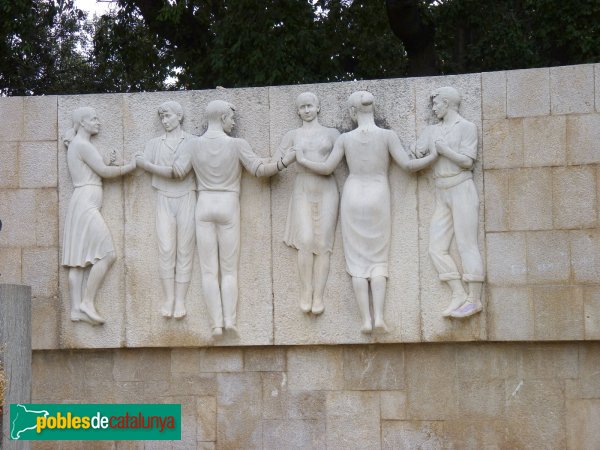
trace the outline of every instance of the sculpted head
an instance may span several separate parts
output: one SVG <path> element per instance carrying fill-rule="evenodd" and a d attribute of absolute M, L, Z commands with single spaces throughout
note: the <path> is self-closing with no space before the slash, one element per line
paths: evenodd
<path fill-rule="evenodd" d="M 235 107 L 231 103 L 220 100 L 210 101 L 206 108 L 206 113 L 209 124 L 219 122 L 225 132 L 230 134 L 235 124 L 234 117 Z"/>
<path fill-rule="evenodd" d="M 442 119 L 446 114 L 449 109 L 458 112 L 461 100 L 461 97 L 458 91 L 452 87 L 443 87 L 435 90 L 431 93 L 430 97 L 432 101 L 432 110 L 438 119 Z"/>
<path fill-rule="evenodd" d="M 364 91 L 358 91 L 351 94 L 348 99 L 347 103 L 350 110 L 350 115 L 353 121 L 356 121 L 358 113 L 373 113 L 374 109 L 374 96 L 370 92 Z"/>
<path fill-rule="evenodd" d="M 308 122 L 313 121 L 317 117 L 320 110 L 320 103 L 318 97 L 314 93 L 310 92 L 304 92 L 299 95 L 296 100 L 296 105 L 298 109 L 298 114 L 303 121 Z"/>
<path fill-rule="evenodd" d="M 72 117 L 73 127 L 66 131 L 63 137 L 64 144 L 68 147 L 71 142 L 80 129 L 84 129 L 90 136 L 99 133 L 100 125 L 95 109 L 91 107 L 81 107 L 76 109 L 72 113 Z"/>
<path fill-rule="evenodd" d="M 181 106 L 178 102 L 172 101 L 168 101 L 161 104 L 158 109 L 158 114 L 161 120 L 161 122 L 166 131 L 171 131 L 177 128 L 182 123 L 183 119 L 183 110 Z"/>

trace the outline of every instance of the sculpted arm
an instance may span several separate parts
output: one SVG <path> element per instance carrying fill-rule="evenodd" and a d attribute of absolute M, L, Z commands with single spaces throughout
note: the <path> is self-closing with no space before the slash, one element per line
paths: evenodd
<path fill-rule="evenodd" d="M 437 158 L 437 154 L 435 151 L 430 153 L 422 158 L 411 160 L 405 151 L 398 137 L 394 131 L 390 131 L 388 135 L 388 146 L 390 153 L 397 164 L 405 170 L 412 172 L 416 172 L 428 166 Z"/>
<path fill-rule="evenodd" d="M 259 177 L 269 177 L 282 170 L 295 161 L 296 157 L 295 152 L 291 151 L 286 155 L 275 161 L 264 160 L 254 153 L 249 143 L 243 139 L 239 139 L 235 142 L 239 147 L 239 153 L 241 161 L 245 168 L 253 175 Z"/>
<path fill-rule="evenodd" d="M 149 142 L 146 147 L 143 153 L 136 154 L 136 162 L 137 166 L 151 173 L 167 178 L 174 178 L 173 168 L 168 166 L 157 165 L 152 162 L 154 158 L 152 156 L 154 152 L 153 143 Z"/>
<path fill-rule="evenodd" d="M 332 151 L 324 162 L 317 162 L 307 159 L 304 155 L 301 149 L 297 149 L 297 162 L 318 174 L 325 175 L 331 174 L 340 162 L 345 154 L 344 137 L 342 136 L 336 140 Z"/>
<path fill-rule="evenodd" d="M 464 169 L 471 169 L 477 154 L 477 130 L 475 124 L 469 123 L 462 131 L 460 147 L 460 151 L 455 151 L 449 147 L 445 140 L 441 139 L 437 139 L 435 142 L 435 147 L 439 154 L 443 155 Z"/>
<path fill-rule="evenodd" d="M 114 178 L 128 173 L 134 170 L 136 166 L 134 158 L 129 163 L 122 166 L 107 166 L 100 155 L 91 144 L 84 144 L 79 146 L 79 152 L 82 159 L 93 171 L 103 178 Z"/>

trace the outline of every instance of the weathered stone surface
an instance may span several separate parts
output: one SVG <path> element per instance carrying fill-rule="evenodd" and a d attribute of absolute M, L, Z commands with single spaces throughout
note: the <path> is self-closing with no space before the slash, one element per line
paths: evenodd
<path fill-rule="evenodd" d="M 506 170 L 486 170 L 484 179 L 485 185 L 484 193 L 485 193 L 484 203 L 485 211 L 485 226 L 486 232 L 501 231 L 507 231 L 509 228 L 509 187 L 510 171 Z"/>
<path fill-rule="evenodd" d="M 285 373 L 281 372 L 261 372 L 262 390 L 262 418 L 267 419 L 282 419 L 287 417 L 288 400 L 287 377 Z"/>
<path fill-rule="evenodd" d="M 537 284 L 546 283 L 550 284 L 565 283 L 569 281 L 570 273 L 569 234 L 565 231 L 541 231 L 527 233 L 527 280 L 529 284 Z"/>
<path fill-rule="evenodd" d="M 514 346 L 506 344 L 497 344 L 492 347 L 485 342 L 484 344 L 468 345 L 462 345 L 457 349 L 456 356 L 456 362 L 457 378 L 465 381 L 469 380 L 490 381 L 501 379 L 505 379 L 516 376 L 517 372 L 517 360 Z"/>
<path fill-rule="evenodd" d="M 345 389 L 352 390 L 398 390 L 404 388 L 404 354 L 402 348 L 397 346 L 392 346 L 376 347 L 369 346 L 367 347 L 346 347 L 343 352 L 344 384 Z"/>
<path fill-rule="evenodd" d="M 600 287 L 597 286 L 583 287 L 584 317 L 585 339 L 594 340 L 600 340 Z"/>
<path fill-rule="evenodd" d="M 537 230 L 552 229 L 552 171 L 544 168 L 534 168 L 532 169 L 517 169 L 511 172 L 510 177 L 509 204 L 509 225 L 511 230 Z"/>
<path fill-rule="evenodd" d="M 487 270 L 488 271 L 487 278 L 488 282 L 495 285 L 518 285 L 525 284 L 527 279 L 527 264 L 526 237 L 525 233 L 519 232 L 511 232 L 509 233 L 488 233 L 486 237 L 486 246 L 488 251 Z M 503 255 L 499 258 L 495 255 Z"/>
<path fill-rule="evenodd" d="M 566 164 L 566 120 L 565 116 L 543 116 L 523 119 L 523 141 L 524 163 L 524 167 L 554 166 Z"/>
<path fill-rule="evenodd" d="M 241 371 L 243 367 L 243 354 L 241 349 L 225 349 L 221 351 L 216 351 L 212 349 L 180 349 L 174 348 L 171 354 L 171 369 L 174 373 L 178 373 L 184 375 L 192 375 L 198 372 L 232 372 Z"/>
<path fill-rule="evenodd" d="M 0 232 L 0 246 L 7 247 L 15 247 L 36 246 L 36 232 L 35 221 L 36 213 L 35 190 L 29 189 L 0 189 L 0 216 L 3 223 L 2 232 Z M 20 205 L 16 209 L 15 205 Z"/>
<path fill-rule="evenodd" d="M 528 151 L 524 146 L 524 134 L 523 119 L 519 118 L 515 119 L 502 119 L 483 120 L 483 132 L 482 136 L 483 150 L 483 165 L 484 169 L 492 169 L 513 168 L 522 167 L 524 159 L 524 151 Z"/>
<path fill-rule="evenodd" d="M 522 117 L 548 115 L 550 112 L 550 104 L 549 69 L 545 68 L 537 69 L 516 70 L 507 72 L 507 113 L 508 117 Z"/>
<path fill-rule="evenodd" d="M 593 448 L 597 448 L 600 443 L 600 433 L 596 425 L 600 422 L 600 399 L 584 399 L 582 400 L 569 400 L 566 405 L 567 437 L 567 448 L 589 449 Z"/>
<path fill-rule="evenodd" d="M 2 165 L 0 165 L 0 188 L 19 188 L 19 167 L 18 142 L 0 142 L 0 156 L 2 159 Z"/>
<path fill-rule="evenodd" d="M 57 147 L 55 141 L 41 141 L 39 142 L 22 142 L 19 147 L 19 173 L 20 187 L 25 188 L 57 187 Z"/>
<path fill-rule="evenodd" d="M 288 391 L 287 398 L 288 405 L 287 407 L 288 417 L 292 419 L 323 419 L 326 415 L 326 391 L 320 390 L 308 391 Z"/>
<path fill-rule="evenodd" d="M 54 96 L 30 96 L 24 97 L 23 140 L 28 141 L 56 141 L 57 137 L 57 125 L 56 121 L 57 113 L 58 97 Z"/>
<path fill-rule="evenodd" d="M 534 335 L 534 316 L 533 305 L 530 298 L 530 289 L 526 287 L 500 287 L 492 286 L 488 288 L 489 295 L 488 306 L 488 336 L 490 340 L 499 341 L 532 340 Z"/>
<path fill-rule="evenodd" d="M 457 390 L 458 394 L 458 407 L 459 413 L 461 418 L 473 417 L 479 420 L 484 419 L 492 420 L 497 417 L 504 416 L 505 381 L 503 379 L 491 380 L 471 380 L 463 378 L 459 378 Z"/>
<path fill-rule="evenodd" d="M 403 420 L 407 418 L 406 406 L 407 400 L 405 391 L 382 391 L 380 394 L 381 416 L 381 420 Z"/>
<path fill-rule="evenodd" d="M 288 419 L 286 420 L 267 420 L 263 422 L 263 448 L 268 449 L 326 449 L 326 434 L 325 422 L 316 420 L 296 420 Z"/>
<path fill-rule="evenodd" d="M 484 120 L 487 119 L 499 119 L 506 118 L 506 72 L 502 71 L 503 72 L 490 72 L 481 74 L 482 90 L 482 111 Z"/>
<path fill-rule="evenodd" d="M 23 249 L 22 258 L 22 275 L 23 283 L 32 287 L 32 296 L 48 298 L 58 296 L 58 249 L 54 247 L 27 248 Z"/>
<path fill-rule="evenodd" d="M 0 279 L 3 284 L 22 284 L 22 257 L 21 248 L 17 247 L 16 248 L 6 247 L 0 247 Z"/>
<path fill-rule="evenodd" d="M 282 371 L 286 370 L 286 353 L 284 349 L 263 347 L 263 348 L 255 347 L 257 348 L 249 348 L 244 350 L 244 370 L 249 371 Z"/>
<path fill-rule="evenodd" d="M 567 155 L 569 164 L 592 164 L 600 162 L 600 152 L 597 151 L 597 145 L 600 140 L 600 114 L 587 114 L 583 115 L 571 115 L 567 117 Z"/>
<path fill-rule="evenodd" d="M 57 190 L 53 188 L 46 188 L 44 189 L 35 189 L 35 195 L 34 199 L 35 209 L 35 244 L 38 246 L 57 246 L 59 241 L 58 232 L 59 234 L 58 203 L 58 199 Z"/>
<path fill-rule="evenodd" d="M 32 350 L 36 350 L 59 349 L 59 324 L 58 299 L 56 298 L 32 298 L 31 325 L 31 340 Z"/>
<path fill-rule="evenodd" d="M 550 68 L 550 82 L 551 114 L 559 114 L 588 113 L 594 111 L 594 66 L 590 64 L 584 65 L 557 67 Z"/>
<path fill-rule="evenodd" d="M 0 141 L 17 141 L 21 139 L 23 130 L 23 119 L 24 97 L 4 97 L 0 99 L 0 115 L 3 119 L 0 124 Z"/>
<path fill-rule="evenodd" d="M 382 448 L 388 450 L 405 450 L 417 448 L 425 450 L 432 450 L 440 448 L 445 448 L 447 441 L 444 435 L 443 422 L 439 421 L 383 421 L 382 426 Z"/>
<path fill-rule="evenodd" d="M 520 375 L 526 379 L 551 379 L 576 378 L 579 376 L 578 365 L 578 345 L 569 343 L 561 344 L 528 344 L 521 347 L 518 355 L 520 371 Z"/>
<path fill-rule="evenodd" d="M 534 307 L 534 338 L 538 340 L 576 340 L 583 339 L 584 334 L 583 315 L 583 300 L 580 288 L 574 288 L 554 286 L 540 287 L 532 289 L 532 296 Z"/>
<path fill-rule="evenodd" d="M 123 350 L 119 351 L 114 354 L 114 362 L 113 377 L 115 381 L 148 381 L 169 380 L 171 369 L 170 351 L 167 349 L 158 349 L 154 350 L 145 350 L 141 352 L 137 352 L 133 350 Z"/>
<path fill-rule="evenodd" d="M 380 415 L 379 394 L 371 392 L 335 391 L 327 393 L 327 449 L 376 449 L 381 448 Z M 365 414 L 366 410 L 370 413 Z"/>
<path fill-rule="evenodd" d="M 553 178 L 553 205 L 554 227 L 559 229 L 578 228 L 588 228 L 596 226 L 598 213 L 596 207 L 597 203 L 596 194 L 596 181 L 595 168 L 588 166 L 576 166 L 574 167 L 563 167 L 554 169 Z"/>
<path fill-rule="evenodd" d="M 288 381 L 290 390 L 322 390 L 342 389 L 344 384 L 343 363 L 343 352 L 341 348 L 331 347 L 299 347 L 288 349 L 287 356 Z"/>
<path fill-rule="evenodd" d="M 217 424 L 216 414 L 217 410 L 216 397 L 212 396 L 203 396 L 196 399 L 197 431 L 197 440 L 202 442 L 207 441 L 215 441 L 217 436 L 216 432 Z"/>
<path fill-rule="evenodd" d="M 600 233 L 596 230 L 586 230 L 576 231 L 574 230 L 569 232 L 571 262 L 572 278 L 577 283 L 590 283 L 597 284 L 600 279 Z"/>

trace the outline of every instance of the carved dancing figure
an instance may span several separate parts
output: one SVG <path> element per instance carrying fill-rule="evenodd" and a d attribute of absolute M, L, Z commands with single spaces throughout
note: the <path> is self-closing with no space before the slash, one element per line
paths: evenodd
<path fill-rule="evenodd" d="M 446 317 L 465 318 L 482 311 L 481 297 L 482 287 L 485 276 L 482 259 L 478 244 L 479 199 L 473 177 L 472 169 L 477 156 L 477 127 L 465 119 L 458 113 L 461 97 L 457 90 L 451 87 L 443 87 L 435 90 L 431 95 L 432 110 L 440 122 L 426 128 L 417 143 L 416 152 L 418 158 L 430 152 L 439 154 L 433 165 L 436 193 L 435 209 L 431 220 L 429 254 L 441 280 L 447 282 L 452 291 L 451 301 L 442 314 Z M 464 290 L 459 271 L 449 252 L 450 244 L 455 236 L 464 271 L 462 278 L 468 285 L 468 296 Z"/>
<path fill-rule="evenodd" d="M 71 321 L 84 321 L 94 324 L 101 324 L 106 321 L 97 311 L 94 303 L 96 295 L 108 271 L 116 259 L 114 248 L 110 232 L 100 212 L 103 197 L 102 178 L 112 178 L 124 175 L 134 170 L 136 166 L 135 159 L 122 166 L 107 166 L 91 141 L 91 137 L 99 132 L 100 124 L 94 109 L 89 107 L 82 107 L 75 110 L 72 114 L 73 127 L 67 131 L 64 137 L 65 144 L 68 148 L 67 161 L 74 188 L 69 204 L 64 226 L 62 265 L 70 268 L 68 278 L 71 303 Z M 86 284 L 84 282 L 85 271 L 91 266 Z"/>
<path fill-rule="evenodd" d="M 195 241 L 195 222 L 194 213 L 196 201 L 196 182 L 191 172 L 182 179 L 174 177 L 172 166 L 178 156 L 193 147 L 196 137 L 183 131 L 181 125 L 183 118 L 183 110 L 179 102 L 167 101 L 159 106 L 157 111 L 166 134 L 151 140 L 146 144 L 143 154 L 136 154 L 137 165 L 152 174 L 152 185 L 156 192 L 156 214 L 155 218 L 159 255 L 159 273 L 165 297 L 160 313 L 165 317 L 183 318 L 186 314 L 185 301 L 191 279 Z"/>
<path fill-rule="evenodd" d="M 296 160 L 294 150 L 275 162 L 266 161 L 256 155 L 246 140 L 228 136 L 235 124 L 234 117 L 234 106 L 227 102 L 218 100 L 209 103 L 206 109 L 208 124 L 207 130 L 198 140 L 195 148 L 176 159 L 173 168 L 175 175 L 181 178 L 185 177 L 193 168 L 196 175 L 198 196 L 195 214 L 196 222 L 196 235 L 202 280 L 203 295 L 205 299 L 211 320 L 212 335 L 216 337 L 223 335 L 223 328 L 236 333 L 236 316 L 238 293 L 238 273 L 240 246 L 240 204 L 239 200 L 242 169 L 242 165 L 253 176 L 272 176 Z"/>
<path fill-rule="evenodd" d="M 351 275 L 354 292 L 362 319 L 361 331 L 366 334 L 375 331 L 386 332 L 387 328 L 384 319 L 384 306 L 388 273 L 388 266 L 391 224 L 390 190 L 388 176 L 390 156 L 404 169 L 410 171 L 421 170 L 437 156 L 433 153 L 419 160 L 410 160 L 395 132 L 377 127 L 374 121 L 374 97 L 370 92 L 358 91 L 349 96 L 348 103 L 351 119 L 359 125 L 356 129 L 343 134 L 338 138 L 330 155 L 324 162 L 314 162 L 306 158 L 301 147 L 296 149 L 297 162 L 317 173 L 325 175 L 331 173 L 345 155 L 349 170 L 349 175 L 344 185 L 341 202 L 341 217 L 342 233 L 347 272 Z M 374 318 L 370 316 L 369 287 L 372 295 Z"/>
<path fill-rule="evenodd" d="M 300 307 L 303 312 L 319 315 L 324 311 L 323 296 L 329 272 L 331 254 L 333 250 L 334 236 L 338 213 L 339 195 L 334 175 L 321 175 L 302 165 L 297 163 L 297 172 L 289 205 L 284 241 L 289 246 L 298 250 L 298 263 L 300 283 Z M 335 142 L 340 134 L 336 129 L 325 127 L 319 123 L 318 116 L 320 109 L 319 101 L 315 94 L 306 92 L 299 95 L 296 100 L 299 115 L 303 122 L 302 127 L 289 131 L 282 140 L 279 152 L 284 155 L 287 150 L 301 148 L 305 157 L 309 160 L 319 162 L 325 161 L 331 152 Z"/>

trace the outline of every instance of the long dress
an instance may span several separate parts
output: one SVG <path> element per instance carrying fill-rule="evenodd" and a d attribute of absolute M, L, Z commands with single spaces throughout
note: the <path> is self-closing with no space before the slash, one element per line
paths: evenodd
<path fill-rule="evenodd" d="M 366 133 L 357 129 L 343 135 L 346 159 L 349 169 L 349 175 L 344 184 L 341 203 L 341 224 L 347 272 L 353 277 L 366 278 L 381 276 L 388 277 L 388 267 L 391 226 L 390 190 L 388 176 L 390 158 L 386 134 L 391 131 L 377 128 Z"/>
<path fill-rule="evenodd" d="M 284 240 L 287 245 L 294 248 L 311 252 L 318 255 L 333 251 L 335 229 L 337 221 L 339 201 L 339 195 L 334 175 L 320 175 L 315 173 L 303 166 L 296 164 L 297 172 L 289 205 Z M 331 138 L 323 138 L 313 139 L 303 139 L 296 145 L 301 145 L 307 153 L 319 154 L 322 159 L 326 159 L 331 151 L 333 144 Z"/>
<path fill-rule="evenodd" d="M 75 189 L 69 203 L 64 225 L 63 240 L 63 252 L 62 265 L 70 267 L 85 267 L 95 263 L 114 250 L 112 239 L 108 228 L 100 212 L 103 196 L 102 179 L 84 162 L 78 149 L 78 145 L 71 144 L 68 149 L 67 156 L 68 166 Z"/>

